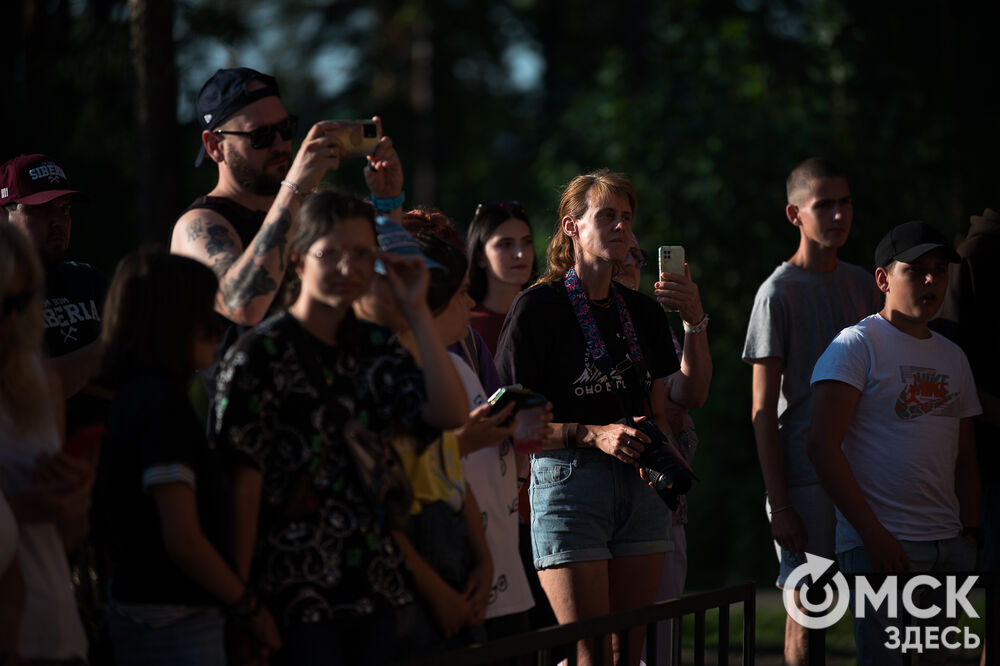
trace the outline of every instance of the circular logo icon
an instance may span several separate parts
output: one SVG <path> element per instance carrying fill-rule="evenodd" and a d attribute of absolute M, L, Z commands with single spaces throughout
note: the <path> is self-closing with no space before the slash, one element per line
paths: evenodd
<path fill-rule="evenodd" d="M 830 627 L 842 618 L 848 609 L 849 601 L 849 590 L 845 577 L 838 571 L 830 579 L 833 584 L 825 583 L 821 589 L 810 592 L 810 582 L 806 580 L 809 576 L 814 586 L 834 563 L 832 560 L 806 553 L 807 562 L 795 568 L 785 582 L 782 596 L 784 605 L 789 616 L 797 623 L 809 629 L 824 629 Z M 799 588 L 799 601 L 804 609 L 817 615 L 807 615 L 801 611 L 795 603 L 794 592 Z M 822 599 L 816 602 L 817 592 L 822 592 Z M 836 589 L 836 600 L 834 593 L 834 585 Z"/>

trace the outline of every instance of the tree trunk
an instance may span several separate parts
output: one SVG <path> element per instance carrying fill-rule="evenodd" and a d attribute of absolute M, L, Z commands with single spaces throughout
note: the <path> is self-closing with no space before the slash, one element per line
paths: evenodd
<path fill-rule="evenodd" d="M 178 211 L 178 183 L 179 165 L 176 136 L 176 78 L 172 32 L 174 0 L 129 0 L 129 18 L 131 42 L 131 56 L 135 85 L 134 105 L 137 207 L 139 211 L 139 236 L 142 241 L 168 242 L 169 232 Z"/>

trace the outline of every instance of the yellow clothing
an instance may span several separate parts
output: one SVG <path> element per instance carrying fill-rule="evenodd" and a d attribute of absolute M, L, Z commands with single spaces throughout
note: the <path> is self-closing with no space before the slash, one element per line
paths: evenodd
<path fill-rule="evenodd" d="M 465 495 L 465 481 L 460 457 L 458 440 L 452 431 L 442 431 L 442 437 L 434 441 L 418 456 L 414 439 L 408 436 L 394 439 L 393 444 L 401 461 L 414 492 L 414 500 L 411 510 L 411 515 L 417 515 L 422 512 L 423 506 L 439 501 L 445 501 L 457 514 L 462 508 Z"/>

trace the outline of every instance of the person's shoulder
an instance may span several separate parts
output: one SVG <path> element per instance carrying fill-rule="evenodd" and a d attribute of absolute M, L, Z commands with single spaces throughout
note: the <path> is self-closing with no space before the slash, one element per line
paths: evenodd
<path fill-rule="evenodd" d="M 538 283 L 518 294 L 511 306 L 511 313 L 517 313 L 526 310 L 535 310 L 548 308 L 558 303 L 564 302 L 568 303 L 568 297 L 564 286 L 561 281 L 549 281 Z"/>
<path fill-rule="evenodd" d="M 801 282 L 809 277 L 807 273 L 787 262 L 783 262 L 777 266 L 759 286 L 757 290 L 757 298 L 772 298 L 780 295 L 792 285 Z"/>
<path fill-rule="evenodd" d="M 391 329 L 368 320 L 353 318 L 348 325 L 350 329 L 349 333 L 353 338 L 355 342 L 362 344 L 369 348 L 378 349 L 394 349 L 401 346 Z"/>
<path fill-rule="evenodd" d="M 874 283 L 874 273 L 854 264 L 840 260 L 838 262 L 838 271 L 837 278 L 844 280 L 852 280 L 867 285 Z"/>
<path fill-rule="evenodd" d="M 50 270 L 61 278 L 65 279 L 70 278 L 76 280 L 105 281 L 104 273 L 91 264 L 77 261 L 64 261 L 53 264 Z"/>

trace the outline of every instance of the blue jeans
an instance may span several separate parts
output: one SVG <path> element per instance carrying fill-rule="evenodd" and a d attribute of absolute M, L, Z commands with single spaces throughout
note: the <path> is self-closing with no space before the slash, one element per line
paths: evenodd
<path fill-rule="evenodd" d="M 888 627 L 896 627 L 899 632 L 899 640 L 903 641 L 905 632 L 899 619 L 889 619 L 885 601 L 876 612 L 866 600 L 865 619 L 854 618 L 854 631 L 859 666 L 890 666 L 902 663 L 902 652 L 899 648 L 891 649 L 884 645 L 890 640 Z M 961 536 L 935 541 L 899 541 L 909 561 L 911 572 L 967 572 L 975 569 L 976 549 Z M 865 549 L 860 547 L 837 554 L 841 571 L 845 573 L 872 573 L 872 567 Z M 919 587 L 914 603 L 921 608 L 927 608 L 935 604 L 945 609 L 945 585 L 933 589 Z M 919 654 L 920 663 L 945 663 L 947 656 L 944 649 Z M 943 617 L 920 621 L 920 626 L 935 626 L 951 622 Z M 856 595 L 852 588 L 849 607 L 854 610 Z M 897 607 L 902 613 L 902 601 L 897 594 Z M 901 583 L 898 587 L 901 593 Z"/>
<path fill-rule="evenodd" d="M 220 609 L 212 607 L 187 607 L 152 604 L 130 604 L 120 605 L 112 603 L 109 609 L 109 631 L 113 646 L 116 666 L 226 666 L 226 658 L 224 642 L 224 619 Z"/>

